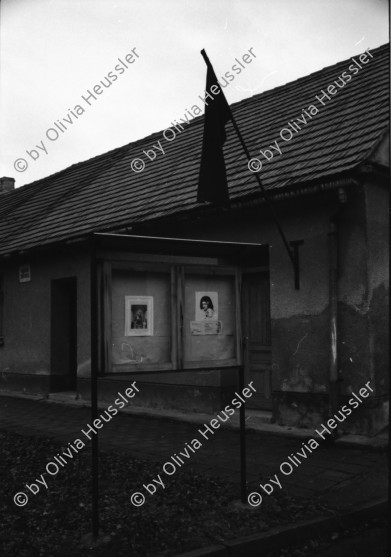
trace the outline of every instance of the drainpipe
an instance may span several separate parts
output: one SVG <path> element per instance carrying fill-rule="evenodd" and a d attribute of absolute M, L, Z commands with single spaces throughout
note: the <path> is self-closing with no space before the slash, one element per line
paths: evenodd
<path fill-rule="evenodd" d="M 329 372 L 329 415 L 333 415 L 337 411 L 339 395 L 338 390 L 338 324 L 337 314 L 338 300 L 338 224 L 337 217 L 331 217 L 329 227 L 329 297 L 330 319 L 330 349 Z"/>
<path fill-rule="evenodd" d="M 340 216 L 347 203 L 347 194 L 345 188 L 338 188 L 338 199 L 339 207 L 337 213 L 330 218 L 329 231 L 329 297 L 330 319 L 330 350 L 329 373 L 329 413 L 331 416 L 335 414 L 339 407 L 339 384 L 341 380 L 338 367 L 338 293 L 339 263 L 338 251 L 339 239 L 339 222 Z"/>

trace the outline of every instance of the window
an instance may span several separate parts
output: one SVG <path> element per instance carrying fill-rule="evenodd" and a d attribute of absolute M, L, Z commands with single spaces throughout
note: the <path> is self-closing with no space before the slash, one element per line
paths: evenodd
<path fill-rule="evenodd" d="M 215 270 L 198 272 L 194 270 L 185 272 L 184 288 L 185 292 L 184 301 L 183 343 L 184 351 L 184 367 L 199 367 L 203 365 L 214 365 L 219 362 L 229 365 L 235 365 L 237 356 L 236 344 L 237 326 L 237 312 L 235 290 L 235 275 L 234 270 L 223 275 Z"/>
<path fill-rule="evenodd" d="M 160 367 L 164 369 L 172 367 L 172 359 L 171 355 L 172 341 L 171 279 L 169 270 L 165 272 L 154 272 L 149 270 L 121 269 L 113 269 L 112 276 L 112 324 L 111 329 L 112 345 L 112 363 L 117 371 L 141 368 L 142 369 Z"/>
<path fill-rule="evenodd" d="M 108 331 L 109 338 L 102 343 L 110 352 L 104 359 L 107 367 L 106 373 L 130 372 L 135 370 L 176 369 L 189 369 L 199 367 L 238 365 L 240 356 L 239 344 L 240 334 L 240 305 L 238 299 L 240 272 L 234 267 L 167 264 L 112 262 L 109 273 L 110 277 L 104 281 L 108 284 L 103 322 L 111 325 L 101 328 Z"/>

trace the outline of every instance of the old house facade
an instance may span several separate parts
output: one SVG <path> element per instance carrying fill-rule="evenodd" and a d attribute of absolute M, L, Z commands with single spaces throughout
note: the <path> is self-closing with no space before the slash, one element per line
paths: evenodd
<path fill-rule="evenodd" d="M 300 287 L 295 289 L 293 269 L 275 225 L 232 128 L 228 123 L 225 153 L 231 207 L 221 208 L 195 201 L 202 140 L 203 117 L 196 118 L 167 145 L 163 156 L 147 162 L 144 172 L 132 172 L 131 163 L 163 136 L 161 132 L 71 167 L 56 174 L 13 191 L 10 179 L 3 179 L 0 200 L 0 364 L 2 389 L 32 392 L 72 391 L 88 398 L 91 363 L 91 254 L 97 255 L 97 306 L 99 342 L 99 396 L 110 401 L 135 370 L 146 372 L 136 380 L 142 384 L 136 403 L 147 407 L 214 412 L 230 399 L 236 383 L 235 367 L 243 363 L 247 379 L 253 381 L 258 393 L 250 400 L 254 411 L 268 412 L 275 423 L 313 428 L 369 381 L 374 393 L 340 426 L 344 430 L 373 435 L 382 429 L 388 421 L 388 232 L 387 227 L 389 172 L 388 86 L 389 46 L 384 46 L 231 106 L 252 155 L 263 163 L 259 174 L 274 203 L 280 223 L 298 258 Z"/>

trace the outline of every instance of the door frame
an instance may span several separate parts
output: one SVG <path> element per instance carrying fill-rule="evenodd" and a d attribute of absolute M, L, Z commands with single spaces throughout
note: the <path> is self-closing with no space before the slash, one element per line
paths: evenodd
<path fill-rule="evenodd" d="M 50 303 L 50 392 L 71 391 L 76 391 L 77 387 L 77 346 L 78 342 L 77 333 L 77 276 L 72 276 L 51 280 Z M 69 309 L 66 314 L 67 323 L 65 323 L 62 330 L 55 321 L 62 318 L 61 309 L 61 305 L 69 303 Z M 64 361 L 58 356 L 57 352 L 62 341 L 61 334 L 66 335 L 65 342 L 69 344 L 69 351 L 63 354 Z"/>
<path fill-rule="evenodd" d="M 271 338 L 270 293 L 270 272 L 269 267 L 255 267 L 242 270 L 242 279 L 241 284 L 242 288 L 241 297 L 242 310 L 241 315 L 241 323 L 243 338 L 243 358 L 245 381 L 248 383 L 254 379 L 253 373 L 264 373 L 268 375 L 268 388 L 269 396 L 260 395 L 256 393 L 252 398 L 252 403 L 248 404 L 249 409 L 251 407 L 255 410 L 272 410 L 272 349 Z M 264 366 L 268 369 L 250 372 L 250 368 L 250 340 L 248 334 L 249 325 L 248 321 L 248 311 L 245 304 L 252 302 L 245 300 L 245 290 L 246 276 L 253 275 L 266 275 L 268 287 L 268 301 L 269 313 L 267 317 L 269 330 L 270 344 L 264 345 L 260 345 L 257 349 L 260 353 L 264 352 L 266 361 Z"/>

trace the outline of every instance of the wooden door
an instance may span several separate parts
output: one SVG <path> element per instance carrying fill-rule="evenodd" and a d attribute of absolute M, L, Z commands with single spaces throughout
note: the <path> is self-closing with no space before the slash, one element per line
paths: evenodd
<path fill-rule="evenodd" d="M 77 281 L 75 277 L 71 278 L 52 280 L 51 285 L 51 391 L 59 391 L 76 390 L 77 384 Z"/>
<path fill-rule="evenodd" d="M 272 409 L 271 366 L 271 342 L 270 319 L 270 301 L 269 274 L 265 272 L 244 273 L 242 281 L 242 305 L 244 348 L 245 382 L 253 381 L 256 392 L 247 402 L 247 406 L 259 410 Z"/>

